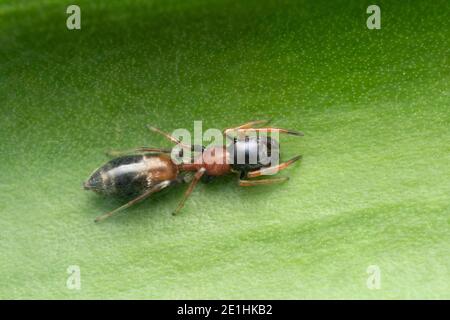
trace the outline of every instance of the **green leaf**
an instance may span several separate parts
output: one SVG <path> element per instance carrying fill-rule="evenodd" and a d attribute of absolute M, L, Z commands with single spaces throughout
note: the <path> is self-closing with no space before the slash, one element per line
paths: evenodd
<path fill-rule="evenodd" d="M 197 298 L 443 298 L 450 299 L 450 201 L 450 35 L 448 1 L 377 2 L 381 9 L 381 30 L 369 30 L 366 25 L 368 1 L 231 1 L 225 0 L 161 1 L 76 1 L 81 9 L 81 30 L 66 29 L 66 1 L 0 1 L 0 274 L 0 298 L 156 298 L 160 299 Z M 82 183 L 93 170 L 108 160 L 104 151 L 145 145 L 171 147 L 165 139 L 146 130 L 149 123 L 169 132 L 177 128 L 193 129 L 194 120 L 203 120 L 203 128 L 227 128 L 255 119 L 271 119 L 278 126 L 305 132 L 304 138 L 282 136 L 281 145 L 284 159 L 301 153 L 304 159 L 278 175 L 291 177 L 288 183 L 239 189 L 234 175 L 199 185 L 179 216 L 171 215 L 187 186 L 176 186 L 98 225 L 93 218 L 124 203 L 120 200 L 104 198 L 82 189 Z M 68 266 L 80 266 L 81 290 L 71 290 L 66 286 Z M 369 289 L 366 283 L 372 275 L 369 266 L 379 267 L 381 288 Z"/>

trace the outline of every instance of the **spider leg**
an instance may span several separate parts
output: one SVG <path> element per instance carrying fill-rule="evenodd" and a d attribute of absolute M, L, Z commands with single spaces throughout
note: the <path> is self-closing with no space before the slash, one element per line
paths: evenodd
<path fill-rule="evenodd" d="M 135 148 L 126 150 L 111 150 L 106 152 L 107 155 L 112 157 L 116 157 L 124 155 L 133 154 L 157 153 L 169 153 L 172 151 L 169 149 L 160 148 L 146 147 L 137 147 L 139 148 Z"/>
<path fill-rule="evenodd" d="M 298 131 L 280 128 L 270 127 L 265 127 L 263 128 L 244 128 L 234 130 L 239 134 L 244 134 L 244 136 L 246 132 L 276 132 L 281 133 L 298 136 L 302 136 L 304 135 L 302 132 Z"/>
<path fill-rule="evenodd" d="M 167 180 L 157 184 L 143 192 L 142 194 L 127 203 L 116 209 L 99 216 L 95 219 L 95 222 L 99 222 L 104 220 L 110 217 L 118 212 L 130 207 L 135 204 L 145 199 L 150 196 L 150 195 L 159 191 L 167 187 L 176 181 Z"/>
<path fill-rule="evenodd" d="M 239 186 L 245 186 L 243 187 L 250 186 L 266 185 L 280 183 L 289 180 L 289 178 L 287 177 L 283 177 L 279 178 L 268 179 L 252 180 L 239 179 Z"/>
<path fill-rule="evenodd" d="M 207 170 L 204 168 L 200 168 L 195 174 L 193 179 L 190 184 L 183 197 L 179 204 L 173 213 L 173 215 L 176 215 L 181 210 L 185 203 L 188 198 L 191 194 L 198 182 L 201 178 L 205 172 Z"/>
<path fill-rule="evenodd" d="M 270 175 L 278 172 L 285 169 L 290 165 L 301 158 L 301 154 L 283 163 L 279 164 L 275 166 L 263 168 L 258 170 L 248 172 L 247 177 L 251 178 L 256 177 L 263 175 Z"/>
<path fill-rule="evenodd" d="M 182 142 L 171 135 L 157 128 L 150 125 L 148 125 L 148 128 L 152 131 L 162 135 L 168 139 L 170 141 L 180 146 L 184 149 L 187 149 L 193 151 L 199 151 L 199 150 L 203 151 L 205 148 L 204 146 L 190 145 L 183 143 Z"/>
<path fill-rule="evenodd" d="M 255 126 L 259 126 L 262 125 L 267 124 L 272 120 L 255 120 L 241 125 L 236 127 L 228 128 L 227 128 L 223 130 L 224 135 L 231 138 L 231 137 L 230 133 L 235 132 L 238 130 L 243 129 L 247 129 L 251 128 Z"/>
<path fill-rule="evenodd" d="M 150 125 L 148 125 L 148 128 L 152 131 L 162 135 L 172 142 L 183 147 L 183 148 L 187 148 L 190 149 L 192 145 L 188 145 L 183 143 L 182 142 L 171 135 L 157 128 Z"/>

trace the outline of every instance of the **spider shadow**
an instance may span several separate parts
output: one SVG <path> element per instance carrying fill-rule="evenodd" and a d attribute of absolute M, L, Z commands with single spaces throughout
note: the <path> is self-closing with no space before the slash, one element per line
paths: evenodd
<path fill-rule="evenodd" d="M 154 194 L 140 202 L 122 211 L 117 213 L 117 217 L 115 216 L 104 221 L 121 220 L 114 218 L 118 218 L 125 213 L 127 213 L 127 219 L 140 219 L 147 216 L 150 213 L 154 215 L 162 216 L 160 211 L 172 210 L 176 207 L 177 199 L 177 194 L 184 192 L 183 184 L 178 184 L 162 190 Z M 139 195 L 121 196 L 111 196 L 95 194 L 91 193 L 88 198 L 86 205 L 87 214 L 94 220 L 96 217 L 113 210 L 121 206 L 134 199 Z M 167 203 L 167 209 L 164 209 L 164 204 Z M 157 209 L 158 213 L 153 209 Z M 93 210 L 96 213 L 92 213 Z"/>

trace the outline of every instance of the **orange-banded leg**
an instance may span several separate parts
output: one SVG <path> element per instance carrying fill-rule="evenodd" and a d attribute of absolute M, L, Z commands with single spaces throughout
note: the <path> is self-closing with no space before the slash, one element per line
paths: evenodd
<path fill-rule="evenodd" d="M 154 193 L 155 193 L 163 189 L 176 182 L 178 180 L 167 180 L 157 184 L 143 192 L 143 193 L 134 199 L 125 204 L 118 208 L 102 215 L 97 217 L 94 222 L 99 222 L 104 220 L 121 211 L 132 206 L 133 205 L 147 198 Z"/>
<path fill-rule="evenodd" d="M 243 187 L 250 186 L 267 185 L 272 184 L 281 183 L 286 181 L 290 179 L 287 177 L 282 177 L 280 178 L 267 179 L 253 180 L 246 180 L 240 179 L 239 182 L 239 186 L 245 186 Z"/>
<path fill-rule="evenodd" d="M 157 128 L 150 125 L 148 125 L 148 128 L 152 131 L 162 135 L 168 139 L 170 141 L 182 147 L 182 149 L 187 149 L 193 151 L 191 152 L 198 151 L 202 150 L 203 152 L 204 148 L 203 146 L 190 145 L 182 143 L 182 142 L 171 135 Z"/>
<path fill-rule="evenodd" d="M 280 128 L 272 127 L 265 127 L 261 128 L 250 128 L 238 129 L 235 131 L 239 134 L 244 134 L 244 136 L 246 132 L 265 132 L 269 133 L 274 132 L 282 133 L 292 135 L 298 136 L 302 136 L 304 135 L 302 132 L 298 131 Z"/>
<path fill-rule="evenodd" d="M 301 136 L 305 135 L 302 132 L 291 130 L 281 128 L 269 127 L 259 127 L 262 125 L 267 125 L 271 120 L 255 120 L 257 121 L 252 121 L 244 124 L 237 127 L 232 128 L 228 128 L 224 130 L 224 135 L 232 139 L 231 133 L 237 133 L 240 137 L 245 136 L 245 132 L 275 132 L 288 134 L 297 136 Z"/>
<path fill-rule="evenodd" d="M 113 150 L 106 152 L 107 155 L 112 157 L 116 157 L 124 155 L 135 154 L 157 153 L 171 153 L 170 149 L 159 148 L 147 147 L 139 147 L 137 148 L 125 150 Z"/>
<path fill-rule="evenodd" d="M 190 149 L 192 145 L 188 145 L 183 143 L 182 142 L 171 135 L 157 128 L 150 125 L 146 126 L 152 131 L 162 135 L 168 139 L 170 141 L 176 144 L 181 146 L 181 147 Z"/>
<path fill-rule="evenodd" d="M 184 205 L 186 201 L 193 191 L 195 187 L 205 172 L 207 170 L 204 168 L 200 168 L 195 174 L 192 181 L 191 182 L 182 199 L 177 207 L 173 213 L 173 215 L 176 215 L 181 210 Z"/>
<path fill-rule="evenodd" d="M 301 159 L 301 155 L 299 155 L 283 163 L 279 164 L 275 166 L 263 168 L 258 170 L 248 172 L 246 177 L 250 178 L 257 177 L 263 175 L 270 175 L 278 172 L 279 171 L 283 170 L 296 161 L 300 159 Z"/>
<path fill-rule="evenodd" d="M 266 124 L 267 124 L 272 120 L 255 120 L 241 125 L 236 127 L 231 128 L 227 128 L 223 130 L 223 134 L 231 138 L 233 137 L 230 134 L 233 132 L 237 132 L 238 130 L 245 129 L 249 129 L 256 126 L 260 126 Z"/>
<path fill-rule="evenodd" d="M 267 124 L 272 120 L 255 120 L 241 125 L 236 127 L 228 128 L 224 129 L 224 131 L 225 135 L 226 133 L 240 129 L 246 129 L 251 128 L 255 126 L 260 126 L 266 124 Z"/>

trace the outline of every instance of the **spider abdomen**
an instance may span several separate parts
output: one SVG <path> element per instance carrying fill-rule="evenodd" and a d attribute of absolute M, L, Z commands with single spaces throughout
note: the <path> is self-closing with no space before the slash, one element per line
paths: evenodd
<path fill-rule="evenodd" d="M 139 193 L 165 180 L 172 180 L 176 178 L 178 174 L 178 167 L 171 161 L 170 156 L 164 154 L 159 154 L 155 155 L 132 155 L 120 157 L 112 160 L 107 163 L 93 172 L 89 179 L 84 184 L 85 188 L 104 194 L 130 195 Z"/>

